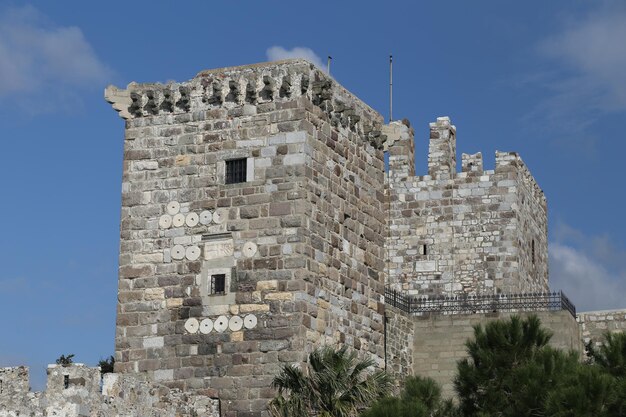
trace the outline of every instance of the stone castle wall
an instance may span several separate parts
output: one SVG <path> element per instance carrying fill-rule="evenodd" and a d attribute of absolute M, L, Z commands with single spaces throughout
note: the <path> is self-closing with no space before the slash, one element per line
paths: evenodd
<path fill-rule="evenodd" d="M 579 334 L 579 328 L 575 318 L 566 310 L 523 313 L 508 313 L 500 312 L 484 314 L 408 316 L 393 308 L 387 307 L 388 318 L 387 329 L 387 366 L 389 371 L 400 377 L 408 375 L 419 375 L 432 378 L 441 385 L 445 396 L 451 398 L 454 394 L 453 380 L 457 370 L 457 362 L 467 356 L 465 342 L 474 336 L 473 326 L 480 324 L 485 326 L 489 321 L 507 319 L 513 314 L 524 316 L 534 314 L 538 316 L 543 326 L 551 330 L 554 334 L 549 344 L 557 349 L 574 350 L 582 353 L 583 348 Z"/>
<path fill-rule="evenodd" d="M 46 393 L 29 392 L 27 368 L 0 368 L 0 415 L 51 415 L 219 415 L 229 417 L 262 417 L 274 393 L 270 383 L 283 364 L 305 362 L 307 354 L 320 345 L 346 345 L 397 375 L 422 374 L 443 383 L 448 394 L 455 361 L 464 356 L 464 341 L 473 334 L 471 325 L 509 316 L 505 313 L 418 317 L 407 316 L 384 304 L 384 286 L 421 296 L 548 292 L 546 198 L 517 153 L 496 151 L 495 170 L 484 170 L 482 154 L 461 154 L 461 172 L 457 172 L 456 129 L 447 117 L 430 124 L 428 175 L 415 176 L 414 132 L 407 120 L 384 125 L 381 116 L 307 61 L 293 60 L 201 72 L 189 82 L 161 84 L 129 84 L 125 90 L 109 86 L 104 95 L 125 121 L 124 153 L 115 366 L 116 374 L 105 375 L 101 393 L 99 370 L 79 366 L 50 368 Z M 554 330 L 554 346 L 580 349 L 579 327 L 566 311 L 537 313 L 546 326 Z M 625 314 L 582 313 L 580 323 L 584 337 L 595 341 L 603 327 L 613 330 L 624 328 Z M 389 153 L 389 172 L 385 180 L 383 150 Z"/>
<path fill-rule="evenodd" d="M 519 156 L 514 153 L 497 152 L 495 171 L 483 171 L 482 154 L 462 155 L 462 172 L 456 173 L 456 129 L 447 118 L 439 118 L 430 128 L 429 175 L 414 177 L 406 166 L 414 161 L 408 158 L 396 158 L 395 155 L 412 155 L 413 141 L 412 131 L 406 126 L 404 136 L 389 144 L 390 166 L 388 191 L 389 195 L 388 284 L 414 294 L 433 296 L 443 295 L 547 292 L 547 217 L 545 197 Z"/>
<path fill-rule="evenodd" d="M 282 363 L 301 362 L 316 345 L 344 343 L 383 365 L 384 212 L 384 177 L 382 117 L 305 61 L 275 63 L 204 72 L 187 83 L 166 85 L 130 84 L 127 90 L 109 89 L 106 96 L 126 119 L 122 206 L 119 289 L 116 342 L 116 372 L 139 374 L 148 379 L 184 390 L 217 389 L 224 415 L 260 416 L 273 393 L 270 386 Z M 244 182 L 226 185 L 227 162 L 234 159 L 243 160 L 247 170 Z M 225 276 L 225 292 L 212 295 L 211 284 L 217 275 Z"/>
<path fill-rule="evenodd" d="M 626 309 L 620 310 L 612 310 L 585 312 L 579 313 L 577 317 L 579 323 L 582 341 L 585 344 L 592 342 L 595 346 L 599 346 L 604 339 L 605 332 L 626 332 Z"/>

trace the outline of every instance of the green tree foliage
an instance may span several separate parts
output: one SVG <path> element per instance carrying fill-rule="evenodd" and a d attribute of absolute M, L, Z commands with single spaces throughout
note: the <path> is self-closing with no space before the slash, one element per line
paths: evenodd
<path fill-rule="evenodd" d="M 387 397 L 382 399 L 377 402 L 368 410 L 362 414 L 362 417 L 442 417 L 447 416 L 451 417 L 456 415 L 455 408 L 453 404 L 450 400 L 444 401 L 441 395 L 441 389 L 437 383 L 431 379 L 415 376 L 406 378 L 400 397 Z"/>
<path fill-rule="evenodd" d="M 563 368 L 570 366 L 575 359 L 566 357 L 560 352 L 551 349 L 547 346 L 552 334 L 541 327 L 540 321 L 535 315 L 522 320 L 519 316 L 512 316 L 509 320 L 489 322 L 484 328 L 480 325 L 474 326 L 474 339 L 465 343 L 469 357 L 458 363 L 458 374 L 454 382 L 460 401 L 460 408 L 464 416 L 478 416 L 483 415 L 512 416 L 535 415 L 532 410 L 538 409 L 545 396 L 545 388 L 547 384 L 554 384 Z"/>
<path fill-rule="evenodd" d="M 383 371 L 367 372 L 375 363 L 371 360 L 358 360 L 355 352 L 349 352 L 345 346 L 337 350 L 327 347 L 323 347 L 310 354 L 308 362 L 302 369 L 294 365 L 285 365 L 273 381 L 273 386 L 278 390 L 278 394 L 270 403 L 269 409 L 272 417 L 301 417 L 305 416 L 328 417 L 350 417 L 354 416 L 380 398 L 389 394 L 392 386 L 390 377 Z"/>
<path fill-rule="evenodd" d="M 114 356 L 110 356 L 109 358 L 105 359 L 101 359 L 98 363 L 98 365 L 101 369 L 101 374 L 112 373 L 114 372 L 114 368 L 115 360 Z"/>
<path fill-rule="evenodd" d="M 613 333 L 607 332 L 604 336 L 604 341 L 599 348 L 594 348 L 591 341 L 587 346 L 587 353 L 591 360 L 591 362 L 596 364 L 615 377 L 623 378 L 626 377 L 626 333 Z"/>
<path fill-rule="evenodd" d="M 468 417 L 516 417 L 520 416 L 537 417 L 547 416 L 554 417 L 626 417 L 626 334 L 606 335 L 605 343 L 596 350 L 589 347 L 590 363 L 582 363 L 577 352 L 565 352 L 549 347 L 550 333 L 541 327 L 539 319 L 533 316 L 524 319 L 514 316 L 508 320 L 491 322 L 484 327 L 476 326 L 474 330 L 474 338 L 466 343 L 468 358 L 459 362 L 455 386 L 458 396 L 461 415 Z"/>
<path fill-rule="evenodd" d="M 57 360 L 56 358 L 56 363 L 57 365 L 68 366 L 73 363 L 73 360 L 74 354 L 64 355 L 62 354 Z"/>
<path fill-rule="evenodd" d="M 556 417 L 599 417 L 620 416 L 610 413 L 611 405 L 613 401 L 613 379 L 598 367 L 575 363 L 568 373 L 564 374 L 563 379 L 557 387 L 546 387 L 545 407 L 541 407 L 541 415 Z"/>
<path fill-rule="evenodd" d="M 593 371 L 599 374 L 598 379 L 602 378 L 602 382 L 605 386 L 607 400 L 606 415 L 619 417 L 626 416 L 626 333 L 615 333 L 605 332 L 603 343 L 596 349 L 591 342 L 587 347 L 587 354 L 590 359 L 590 369 L 598 368 Z"/>

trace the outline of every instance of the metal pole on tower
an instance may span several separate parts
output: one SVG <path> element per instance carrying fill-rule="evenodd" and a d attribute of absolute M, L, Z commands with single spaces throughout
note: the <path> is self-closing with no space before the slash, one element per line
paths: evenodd
<path fill-rule="evenodd" d="M 391 54 L 389 57 L 389 75 L 390 79 L 389 84 L 389 122 L 393 121 L 393 112 L 392 114 L 393 108 L 393 58 Z"/>

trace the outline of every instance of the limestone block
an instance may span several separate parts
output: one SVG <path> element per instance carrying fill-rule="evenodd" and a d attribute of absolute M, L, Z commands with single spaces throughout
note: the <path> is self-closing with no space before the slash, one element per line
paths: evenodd
<path fill-rule="evenodd" d="M 144 299 L 147 300 L 161 300 L 165 298 L 164 294 L 165 292 L 164 288 L 147 288 L 144 293 Z"/>
<path fill-rule="evenodd" d="M 436 272 L 438 269 L 438 265 L 437 261 L 419 261 L 415 262 L 415 271 L 418 272 Z"/>
<path fill-rule="evenodd" d="M 170 298 L 166 299 L 166 304 L 167 308 L 174 308 L 182 306 L 183 302 L 183 298 Z"/>
<path fill-rule="evenodd" d="M 173 370 L 171 369 L 167 369 L 163 370 L 155 370 L 154 373 L 154 379 L 157 381 L 168 380 L 172 380 L 174 376 Z"/>
<path fill-rule="evenodd" d="M 265 304 L 241 304 L 240 307 L 240 312 L 241 314 L 252 313 L 269 312 L 269 305 Z"/>
<path fill-rule="evenodd" d="M 164 338 L 161 336 L 157 336 L 155 337 L 145 337 L 143 340 L 143 347 L 146 348 L 160 348 L 164 346 Z"/>
<path fill-rule="evenodd" d="M 232 256 L 234 251 L 234 247 L 232 239 L 226 239 L 222 240 L 218 240 L 205 243 L 204 248 L 204 259 L 209 260 Z"/>
<path fill-rule="evenodd" d="M 278 287 L 278 281 L 276 280 L 268 280 L 266 281 L 257 281 L 256 286 L 257 291 L 259 291 L 276 290 Z"/>
<path fill-rule="evenodd" d="M 293 299 L 293 294 L 290 292 L 271 292 L 266 294 L 264 298 L 266 301 L 275 300 L 279 300 L 284 301 Z"/>
<path fill-rule="evenodd" d="M 302 165 L 305 163 L 306 157 L 304 154 L 289 154 L 284 156 L 283 160 L 283 164 L 286 165 Z"/>

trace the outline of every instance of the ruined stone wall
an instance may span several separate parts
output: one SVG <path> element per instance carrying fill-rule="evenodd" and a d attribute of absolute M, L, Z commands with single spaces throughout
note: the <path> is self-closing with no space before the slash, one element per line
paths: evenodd
<path fill-rule="evenodd" d="M 462 155 L 462 172 L 455 173 L 456 129 L 447 118 L 440 118 L 430 125 L 430 136 L 429 175 L 414 177 L 389 174 L 389 237 L 387 241 L 389 281 L 390 286 L 416 294 L 432 296 L 442 295 L 547 292 L 547 218 L 545 198 L 518 155 L 513 153 L 497 153 L 495 171 L 483 171 L 482 154 Z M 390 158 L 398 148 L 406 149 L 413 139 L 411 134 L 389 146 Z M 395 169 L 404 173 L 402 168 Z"/>
<path fill-rule="evenodd" d="M 90 368 L 78 363 L 67 366 L 49 365 L 47 387 L 44 392 L 30 392 L 28 386 L 23 386 L 23 381 L 28 381 L 28 368 L 22 367 L 0 369 L 4 389 L 0 392 L 0 417 L 14 417 L 26 415 L 34 417 L 45 416 L 82 417 L 115 417 L 124 416 L 141 417 L 145 416 L 168 417 L 174 415 L 182 417 L 202 416 L 211 417 L 219 417 L 219 400 L 210 397 L 216 393 L 207 391 L 190 394 L 168 388 L 160 385 L 138 380 L 132 376 L 116 374 L 106 374 L 101 382 L 100 368 Z"/>
<path fill-rule="evenodd" d="M 0 396 L 10 396 L 16 393 L 24 393 L 29 391 L 29 375 L 28 368 L 24 366 L 20 366 L 18 367 L 10 367 L 0 368 Z"/>
<path fill-rule="evenodd" d="M 418 375 L 432 378 L 441 385 L 445 396 L 450 397 L 454 395 L 453 381 L 457 368 L 457 362 L 467 356 L 465 342 L 474 336 L 473 326 L 480 324 L 484 326 L 490 321 L 508 319 L 513 313 L 524 317 L 531 314 L 538 315 L 542 325 L 554 333 L 549 345 L 566 350 L 574 350 L 582 353 L 583 348 L 580 338 L 578 325 L 575 318 L 566 310 L 556 311 L 509 313 L 491 313 L 487 314 L 408 316 L 394 308 L 387 306 L 387 314 L 389 318 L 387 329 L 388 341 L 388 362 L 395 365 L 388 369 L 401 378 L 407 375 Z M 391 349 L 395 344 L 394 338 L 403 341 L 409 339 L 412 345 L 399 349 Z M 407 326 L 407 320 L 411 322 L 411 327 Z"/>
<path fill-rule="evenodd" d="M 610 332 L 626 332 L 626 309 L 624 310 L 611 310 L 603 311 L 583 312 L 578 314 L 578 319 L 582 341 L 585 344 L 592 342 L 595 346 L 599 346 L 603 342 L 605 333 Z"/>
<path fill-rule="evenodd" d="M 119 291 L 116 342 L 116 372 L 133 373 L 181 390 L 216 389 L 225 415 L 260 416 L 273 393 L 270 386 L 282 363 L 301 362 L 317 344 L 343 342 L 383 364 L 383 301 L 384 170 L 380 116 L 306 61 L 297 60 L 202 72 L 187 84 L 130 84 L 127 90 L 108 88 L 106 97 L 126 120 L 121 229 Z M 243 160 L 247 169 L 245 182 L 226 184 L 229 159 Z M 226 291 L 212 295 L 212 281 L 217 275 L 225 276 Z"/>

